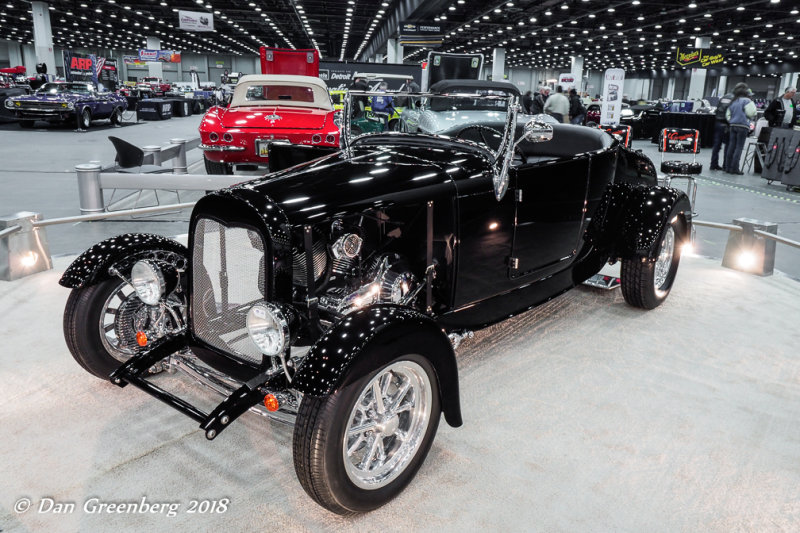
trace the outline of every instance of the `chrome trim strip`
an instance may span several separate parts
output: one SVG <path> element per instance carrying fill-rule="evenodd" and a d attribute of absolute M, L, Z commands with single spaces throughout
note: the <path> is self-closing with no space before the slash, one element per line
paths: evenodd
<path fill-rule="evenodd" d="M 201 150 L 208 151 L 213 151 L 217 152 L 226 151 L 232 151 L 237 152 L 245 150 L 245 147 L 237 146 L 215 145 L 210 145 L 200 144 L 199 147 Z"/>

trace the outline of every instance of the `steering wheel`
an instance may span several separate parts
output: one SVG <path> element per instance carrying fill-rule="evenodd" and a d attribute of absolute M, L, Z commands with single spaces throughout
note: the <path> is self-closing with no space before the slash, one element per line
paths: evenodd
<path fill-rule="evenodd" d="M 475 124 L 467 126 L 461 129 L 455 134 L 455 138 L 471 140 L 475 141 L 474 137 L 466 136 L 462 136 L 465 132 L 474 131 L 477 135 L 474 136 L 478 137 L 483 145 L 492 150 L 498 150 L 503 135 L 501 132 L 494 128 L 487 126 Z M 487 138 L 486 132 L 496 135 L 498 140 L 497 145 L 490 144 Z"/>

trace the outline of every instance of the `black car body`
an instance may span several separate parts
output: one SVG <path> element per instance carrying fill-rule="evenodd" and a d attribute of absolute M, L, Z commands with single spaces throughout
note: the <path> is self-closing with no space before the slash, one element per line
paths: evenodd
<path fill-rule="evenodd" d="M 454 349 L 468 332 L 533 307 L 585 281 L 609 261 L 622 260 L 623 292 L 628 303 L 648 309 L 662 303 L 672 286 L 683 243 L 691 231 L 691 210 L 685 193 L 657 186 L 654 164 L 599 129 L 531 121 L 517 128 L 517 98 L 511 96 L 499 145 L 438 136 L 385 133 L 346 138 L 343 150 L 274 144 L 270 150 L 270 175 L 207 195 L 196 203 L 189 226 L 189 247 L 152 235 L 126 235 L 98 244 L 79 257 L 62 277 L 61 284 L 73 289 L 65 314 L 65 334 L 74 357 L 91 372 L 122 386 L 135 385 L 198 421 L 211 440 L 246 410 L 262 405 L 272 414 L 294 423 L 294 459 L 299 480 L 311 497 L 330 510 L 344 514 L 375 509 L 403 490 L 425 458 L 442 412 L 450 426 L 462 425 Z M 146 380 L 147 373 L 160 365 L 180 368 L 227 397 L 208 414 Z"/>

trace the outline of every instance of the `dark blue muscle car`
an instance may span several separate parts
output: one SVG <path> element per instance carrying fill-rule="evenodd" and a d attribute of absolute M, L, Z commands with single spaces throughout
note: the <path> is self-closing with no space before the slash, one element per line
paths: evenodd
<path fill-rule="evenodd" d="M 23 128 L 31 128 L 38 119 L 52 123 L 65 122 L 77 123 L 80 128 L 88 129 L 93 119 L 110 119 L 112 124 L 120 124 L 123 111 L 127 110 L 127 101 L 124 97 L 108 92 L 98 92 L 93 84 L 86 82 L 54 82 L 44 84 L 35 94 L 10 98 L 5 101 L 5 107 L 12 112 Z"/>

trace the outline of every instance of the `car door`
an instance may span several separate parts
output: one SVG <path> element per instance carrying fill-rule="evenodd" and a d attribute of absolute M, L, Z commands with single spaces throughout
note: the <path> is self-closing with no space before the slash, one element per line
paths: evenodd
<path fill-rule="evenodd" d="M 509 273 L 512 278 L 527 276 L 542 278 L 569 266 L 579 249 L 585 212 L 590 174 L 590 154 L 575 157 L 548 160 L 525 164 L 512 169 L 512 183 L 516 204 L 516 219 Z"/>

